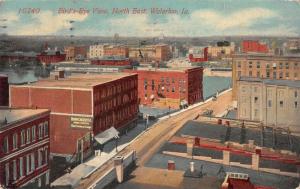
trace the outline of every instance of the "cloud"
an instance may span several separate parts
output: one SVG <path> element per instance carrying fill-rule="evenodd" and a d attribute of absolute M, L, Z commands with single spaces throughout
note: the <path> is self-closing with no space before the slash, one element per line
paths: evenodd
<path fill-rule="evenodd" d="M 286 27 L 283 24 L 279 25 L 274 25 L 274 27 L 268 28 L 258 25 L 262 21 L 273 21 L 281 17 L 277 13 L 269 9 L 262 8 L 258 7 L 259 8 L 249 8 L 233 12 L 234 13 L 227 14 L 213 10 L 199 10 L 192 12 L 190 16 L 172 15 L 168 15 L 164 22 L 157 22 L 147 15 L 128 15 L 127 17 L 111 19 L 108 27 L 113 28 L 112 31 L 120 34 L 133 36 L 158 36 L 162 34 L 169 36 L 193 36 L 228 35 L 249 35 L 253 34 L 268 35 L 280 34 L 283 35 L 296 34 L 295 29 L 290 27 L 289 30 L 278 30 Z"/>
<path fill-rule="evenodd" d="M 248 27 L 252 25 L 256 22 L 262 19 L 267 19 L 271 18 L 278 17 L 278 15 L 272 11 L 268 9 L 260 8 L 250 8 L 242 10 L 227 15 L 210 10 L 200 11 L 196 11 L 192 13 L 191 17 L 194 19 L 203 21 L 206 25 L 213 26 L 217 29 L 224 30 L 239 27 Z"/>
<path fill-rule="evenodd" d="M 72 20 L 76 22 L 80 22 L 84 21 L 87 17 L 89 15 L 85 14 L 62 14 L 60 15 L 56 14 L 56 15 L 51 11 L 44 11 L 39 14 L 35 15 L 32 16 L 32 23 L 20 23 L 20 26 L 16 28 L 14 34 L 17 35 L 44 35 L 55 34 L 60 31 L 63 30 L 67 30 L 72 27 L 72 24 L 68 21 Z"/>

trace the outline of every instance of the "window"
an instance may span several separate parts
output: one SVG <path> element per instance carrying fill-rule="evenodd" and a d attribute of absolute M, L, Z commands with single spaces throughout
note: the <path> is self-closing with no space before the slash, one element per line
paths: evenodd
<path fill-rule="evenodd" d="M 257 71 L 257 77 L 260 77 L 260 71 Z"/>
<path fill-rule="evenodd" d="M 241 71 L 238 71 L 238 77 L 241 77 Z"/>
<path fill-rule="evenodd" d="M 266 73 L 266 77 L 269 78 L 270 76 L 270 71 L 267 71 Z"/>
<path fill-rule="evenodd" d="M 27 130 L 26 141 L 27 144 L 30 143 L 30 135 L 31 131 L 29 127 Z"/>
<path fill-rule="evenodd" d="M 279 63 L 279 68 L 282 69 L 283 67 L 283 63 Z"/>
<path fill-rule="evenodd" d="M 34 153 L 31 153 L 31 172 L 35 170 L 35 158 Z"/>
<path fill-rule="evenodd" d="M 161 77 L 161 82 L 164 82 L 164 77 Z"/>
<path fill-rule="evenodd" d="M 275 70 L 273 73 L 273 79 L 276 79 L 277 78 L 277 74 Z"/>
<path fill-rule="evenodd" d="M 296 100 L 294 103 L 294 107 L 297 108 L 298 106 L 298 102 Z"/>
<path fill-rule="evenodd" d="M 5 136 L 3 142 L 3 151 L 4 153 L 8 153 L 9 149 L 8 136 Z"/>
<path fill-rule="evenodd" d="M 14 133 L 13 138 L 13 150 L 17 149 L 18 145 L 18 134 L 16 133 Z"/>
<path fill-rule="evenodd" d="M 254 103 L 257 103 L 258 101 L 258 97 L 254 97 Z"/>
<path fill-rule="evenodd" d="M 266 68 L 269 69 L 270 67 L 270 65 L 268 64 L 266 64 Z"/>
<path fill-rule="evenodd" d="M 283 73 L 281 71 L 279 74 L 279 78 L 282 79 L 283 77 Z"/>
<path fill-rule="evenodd" d="M 25 144 L 25 131 L 24 128 L 21 132 L 21 146 Z"/>
<path fill-rule="evenodd" d="M 278 102 L 280 103 L 280 107 L 283 107 L 283 101 Z"/>
<path fill-rule="evenodd" d="M 48 147 L 45 147 L 44 149 L 45 155 L 44 159 L 45 157 L 45 164 L 48 164 Z"/>
<path fill-rule="evenodd" d="M 268 107 L 272 107 L 272 101 L 270 100 L 268 100 Z"/>
<path fill-rule="evenodd" d="M 241 68 L 241 62 L 239 60 L 238 64 L 238 68 Z"/>
<path fill-rule="evenodd" d="M 42 154 L 42 149 L 39 149 L 38 154 L 38 167 L 41 167 L 42 165 L 42 158 L 43 152 Z"/>
<path fill-rule="evenodd" d="M 38 128 L 39 130 L 39 139 L 42 139 L 43 137 L 43 123 L 39 124 Z"/>
<path fill-rule="evenodd" d="M 30 166 L 29 168 L 30 162 L 30 156 L 28 153 L 26 156 L 26 174 L 27 176 L 30 172 Z"/>
<path fill-rule="evenodd" d="M 8 176 L 10 176 L 9 169 L 9 163 L 6 163 L 5 166 L 5 183 L 7 187 L 9 184 L 10 177 Z"/>
<path fill-rule="evenodd" d="M 14 181 L 17 180 L 17 167 L 16 160 L 13 160 L 13 179 Z"/>
<path fill-rule="evenodd" d="M 172 92 L 175 92 L 175 87 L 172 87 Z"/>
<path fill-rule="evenodd" d="M 169 82 L 169 78 L 167 76 L 166 81 L 168 84 Z"/>
<path fill-rule="evenodd" d="M 290 77 L 289 76 L 289 72 L 286 72 L 286 78 Z"/>
<path fill-rule="evenodd" d="M 23 169 L 24 171 L 23 162 L 23 157 L 20 157 L 19 160 L 19 174 L 21 178 L 23 175 Z"/>
<path fill-rule="evenodd" d="M 294 91 L 294 97 L 297 98 L 298 96 L 298 92 L 296 91 Z"/>
<path fill-rule="evenodd" d="M 31 128 L 32 130 L 32 141 L 35 141 L 36 139 L 36 126 L 35 125 Z"/>
<path fill-rule="evenodd" d="M 172 79 L 172 83 L 175 83 L 175 79 L 173 77 Z"/>
<path fill-rule="evenodd" d="M 257 62 L 257 68 L 260 68 L 260 62 Z"/>
<path fill-rule="evenodd" d="M 249 71 L 249 77 L 252 77 L 252 71 Z"/>
<path fill-rule="evenodd" d="M 48 136 L 49 132 L 49 127 L 48 122 L 47 120 L 44 124 L 44 136 Z"/>
<path fill-rule="evenodd" d="M 298 67 L 298 63 L 294 63 L 294 67 L 297 68 Z"/>
<path fill-rule="evenodd" d="M 250 60 L 249 64 L 249 68 L 252 68 L 252 62 Z"/>
<path fill-rule="evenodd" d="M 257 117 L 258 115 L 258 110 L 256 108 L 254 111 L 254 116 Z"/>
<path fill-rule="evenodd" d="M 289 63 L 286 63 L 285 66 L 286 69 L 289 69 Z"/>

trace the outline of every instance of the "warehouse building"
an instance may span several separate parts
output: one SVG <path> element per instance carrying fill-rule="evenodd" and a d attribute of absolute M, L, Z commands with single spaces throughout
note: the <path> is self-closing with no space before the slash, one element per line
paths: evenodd
<path fill-rule="evenodd" d="M 203 68 L 199 67 L 156 68 L 139 67 L 134 70 L 127 70 L 127 72 L 138 73 L 138 87 L 140 103 L 142 105 L 164 108 L 175 108 L 175 109 L 189 105 L 199 102 L 203 100 L 203 92 L 202 88 L 203 72 Z"/>
<path fill-rule="evenodd" d="M 266 125 L 282 126 L 296 129 L 300 130 L 300 86 L 300 81 L 281 80 L 263 79 L 257 78 L 241 77 L 238 82 L 238 119 L 258 121 L 263 123 Z"/>
<path fill-rule="evenodd" d="M 137 74 L 113 73 L 115 74 L 98 74 L 100 75 L 84 74 L 76 75 L 65 78 L 62 73 L 60 77 L 52 78 L 21 86 L 10 86 L 10 105 L 13 107 L 28 107 L 49 108 L 51 111 L 51 125 L 50 139 L 52 147 L 51 151 L 54 155 L 67 157 L 80 162 L 91 153 L 91 142 L 94 136 L 112 127 L 117 129 L 121 129 L 131 124 L 133 124 L 137 117 L 138 107 L 137 84 Z"/>

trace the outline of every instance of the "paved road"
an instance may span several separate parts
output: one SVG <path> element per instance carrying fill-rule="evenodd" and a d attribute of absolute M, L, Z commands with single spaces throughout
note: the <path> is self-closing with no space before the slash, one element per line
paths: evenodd
<path fill-rule="evenodd" d="M 121 151 L 118 155 L 123 155 L 131 151 L 131 150 L 135 150 L 139 159 L 138 164 L 142 166 L 158 151 L 161 146 L 181 128 L 186 121 L 193 119 L 199 114 L 203 112 L 207 109 L 211 109 L 214 111 L 214 115 L 217 115 L 225 111 L 228 107 L 232 105 L 232 95 L 231 91 L 225 93 L 218 97 L 217 101 L 210 101 L 200 106 L 195 107 L 163 120 L 159 122 L 150 128 L 147 132 L 143 133 L 140 137 L 133 141 L 128 147 Z M 99 178 L 109 169 L 113 167 L 113 162 L 109 160 L 103 167 L 98 170 L 88 178 L 81 181 L 78 189 L 85 189 L 92 185 L 95 181 Z"/>

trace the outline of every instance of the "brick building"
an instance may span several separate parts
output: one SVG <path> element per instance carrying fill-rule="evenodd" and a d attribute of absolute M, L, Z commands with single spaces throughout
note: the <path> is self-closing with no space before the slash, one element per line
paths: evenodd
<path fill-rule="evenodd" d="M 237 80 L 241 77 L 250 77 L 261 78 L 271 79 L 294 80 L 300 80 L 300 56 L 281 56 L 265 54 L 237 54 L 233 56 L 232 75 L 233 99 L 236 100 L 237 98 Z"/>
<path fill-rule="evenodd" d="M 245 39 L 242 43 L 242 52 L 245 53 L 267 53 L 269 52 L 269 48 L 268 48 L 267 44 L 263 44 L 258 41 L 246 40 Z"/>
<path fill-rule="evenodd" d="M 160 107 L 164 107 L 179 108 L 185 105 L 190 105 L 203 100 L 202 82 L 203 74 L 203 70 L 201 67 L 179 68 L 160 68 L 156 69 L 152 68 L 144 68 L 140 67 L 135 70 L 126 70 L 127 72 L 136 73 L 138 74 L 138 88 L 139 94 L 140 104 L 151 106 Z"/>
<path fill-rule="evenodd" d="M 129 56 L 129 48 L 127 46 L 123 45 L 108 45 L 110 46 L 105 46 L 104 48 L 103 55 L 106 56 L 118 56 L 128 58 Z"/>
<path fill-rule="evenodd" d="M 1 148 L 0 153 L 0 185 L 4 186 L 7 188 L 18 188 L 30 185 L 32 189 L 38 187 L 43 188 L 49 184 L 49 150 L 50 146 L 49 141 L 49 127 L 50 111 L 45 109 L 22 109 L 0 108 L 0 144 Z"/>
<path fill-rule="evenodd" d="M 0 73 L 0 106 L 8 106 L 9 93 L 9 89 L 8 76 L 6 75 L 1 75 Z"/>
<path fill-rule="evenodd" d="M 159 61 L 157 62 L 167 61 L 171 59 L 172 55 L 171 50 L 169 45 L 165 44 L 159 44 L 155 45 L 147 45 L 139 47 L 133 47 L 129 48 L 129 58 L 133 60 L 137 60 L 142 62 L 146 62 Z"/>
<path fill-rule="evenodd" d="M 190 62 L 194 63 L 207 62 L 208 60 L 208 48 L 206 47 L 191 47 L 189 50 L 189 52 L 188 57 Z"/>
<path fill-rule="evenodd" d="M 130 66 L 131 64 L 130 60 L 129 59 L 129 58 L 114 56 L 109 56 L 105 57 L 96 59 L 92 59 L 91 62 L 92 65 L 96 65 L 113 66 Z"/>
<path fill-rule="evenodd" d="M 87 58 L 87 47 L 85 46 L 68 46 L 64 48 L 64 52 L 66 55 L 66 61 L 68 61 L 83 60 Z"/>
<path fill-rule="evenodd" d="M 16 51 L 18 52 L 0 52 L 0 61 L 2 62 L 6 62 L 23 61 L 35 61 L 39 60 L 37 58 L 37 53 L 33 52 L 22 52 Z"/>
<path fill-rule="evenodd" d="M 90 74 L 76 75 L 65 78 L 60 78 L 41 80 L 35 83 L 21 86 L 10 86 L 10 103 L 12 107 L 28 107 L 49 108 L 51 111 L 51 124 L 50 141 L 52 146 L 51 151 L 53 155 L 64 156 L 70 158 L 76 158 L 77 161 L 82 161 L 82 159 L 90 154 L 92 137 L 113 126 L 117 129 L 121 129 L 128 125 L 133 124 L 137 116 L 138 110 L 137 81 L 137 74 L 113 73 L 115 74 L 100 74 L 94 75 Z"/>
<path fill-rule="evenodd" d="M 46 64 L 50 64 L 55 63 L 62 62 L 66 60 L 66 54 L 65 54 L 61 52 L 56 49 L 53 50 L 49 49 L 45 51 L 44 51 L 38 55 L 37 56 L 38 59 L 41 63 Z"/>

